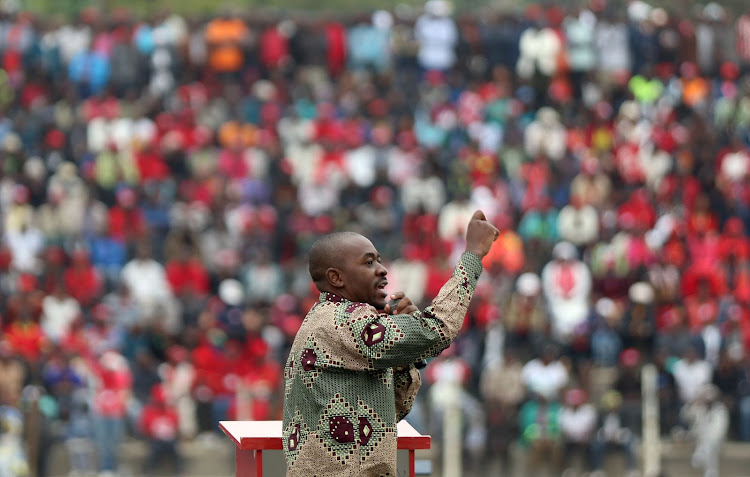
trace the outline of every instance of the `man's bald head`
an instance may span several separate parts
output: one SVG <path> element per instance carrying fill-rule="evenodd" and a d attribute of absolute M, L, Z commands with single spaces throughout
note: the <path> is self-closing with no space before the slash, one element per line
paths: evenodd
<path fill-rule="evenodd" d="M 380 255 L 369 239 L 355 232 L 339 232 L 322 237 L 312 245 L 309 255 L 309 269 L 311 277 L 320 292 L 328 292 L 353 302 L 367 303 L 378 309 L 383 309 L 386 305 L 385 299 L 388 295 L 385 291 L 387 270 L 382 264 Z"/>
<path fill-rule="evenodd" d="M 340 263 L 342 251 L 346 242 L 355 238 L 362 237 L 360 234 L 353 232 L 336 232 L 324 236 L 318 239 L 312 246 L 309 253 L 309 270 L 311 278 L 319 287 L 324 284 L 326 277 L 326 272 L 328 268 Z"/>

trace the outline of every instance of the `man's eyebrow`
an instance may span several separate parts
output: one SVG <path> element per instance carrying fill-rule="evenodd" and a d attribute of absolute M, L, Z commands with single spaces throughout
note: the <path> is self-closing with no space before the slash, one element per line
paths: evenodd
<path fill-rule="evenodd" d="M 380 257 L 380 255 L 372 252 L 366 252 L 363 256 L 364 259 L 370 258 L 374 258 L 379 259 Z"/>

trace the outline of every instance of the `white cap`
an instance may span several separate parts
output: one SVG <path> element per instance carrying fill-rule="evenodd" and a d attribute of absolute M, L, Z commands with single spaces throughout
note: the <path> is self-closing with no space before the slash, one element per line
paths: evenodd
<path fill-rule="evenodd" d="M 721 171 L 729 180 L 736 181 L 742 180 L 747 175 L 750 170 L 750 157 L 743 152 L 734 152 L 726 155 L 721 165 Z"/>
<path fill-rule="evenodd" d="M 528 296 L 533 296 L 538 294 L 541 288 L 541 282 L 539 276 L 534 273 L 530 272 L 526 272 L 519 276 L 516 282 L 516 289 L 521 295 Z"/>
<path fill-rule="evenodd" d="M 126 359 L 122 355 L 117 352 L 112 350 L 108 350 L 103 353 L 100 358 L 100 362 L 103 368 L 109 371 L 118 371 L 126 369 L 128 365 Z"/>
<path fill-rule="evenodd" d="M 536 118 L 543 124 L 547 126 L 551 126 L 556 125 L 559 121 L 560 116 L 558 112 L 553 108 L 548 106 L 544 106 L 538 110 L 536 114 Z"/>
<path fill-rule="evenodd" d="M 555 259 L 568 260 L 573 260 L 579 256 L 575 247 L 572 243 L 566 241 L 562 241 L 555 245 L 552 251 L 552 255 Z"/>
<path fill-rule="evenodd" d="M 24 174 L 29 178 L 35 180 L 42 180 L 45 176 L 47 172 L 46 166 L 44 162 L 41 158 L 37 156 L 29 157 L 24 164 L 23 169 Z"/>
<path fill-rule="evenodd" d="M 429 14 L 437 16 L 447 16 L 451 15 L 453 9 L 451 3 L 446 0 L 429 0 L 425 5 L 424 10 Z"/>
<path fill-rule="evenodd" d="M 219 296 L 222 301 L 228 305 L 237 306 L 241 304 L 244 299 L 244 292 L 241 283 L 235 279 L 224 279 L 219 286 Z"/>
<path fill-rule="evenodd" d="M 394 22 L 391 13 L 385 10 L 376 10 L 372 15 L 371 21 L 373 25 L 378 29 L 383 30 L 387 30 L 392 27 Z"/>
<path fill-rule="evenodd" d="M 616 309 L 615 303 L 611 298 L 603 297 L 598 299 L 595 305 L 595 309 L 597 313 L 601 316 L 605 318 L 611 317 L 614 313 Z"/>
<path fill-rule="evenodd" d="M 644 2 L 639 0 L 635 0 L 628 5 L 627 9 L 627 13 L 630 20 L 634 22 L 640 22 L 644 21 L 648 19 L 653 9 L 653 7 Z"/>
<path fill-rule="evenodd" d="M 657 26 L 662 26 L 666 25 L 669 19 L 669 16 L 666 10 L 660 7 L 652 9 L 649 15 L 649 19 Z"/>
<path fill-rule="evenodd" d="M 705 17 L 711 20 L 718 21 L 724 19 L 726 16 L 726 10 L 722 6 L 715 2 L 709 2 L 704 8 L 702 12 Z"/>
<path fill-rule="evenodd" d="M 642 304 L 649 304 L 653 302 L 655 295 L 653 288 L 649 283 L 645 282 L 637 282 L 630 286 L 628 294 L 630 299 L 633 303 Z"/>
<path fill-rule="evenodd" d="M 622 103 L 618 111 L 619 115 L 624 117 L 632 121 L 637 121 L 640 117 L 640 108 L 637 103 L 631 100 L 627 100 Z"/>
<path fill-rule="evenodd" d="M 259 80 L 254 83 L 252 90 L 256 97 L 264 101 L 271 101 L 276 93 L 276 88 L 274 84 L 267 80 Z"/>

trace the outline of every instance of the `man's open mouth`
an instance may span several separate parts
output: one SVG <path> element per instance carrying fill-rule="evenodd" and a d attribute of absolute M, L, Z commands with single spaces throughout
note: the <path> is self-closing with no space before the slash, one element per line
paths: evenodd
<path fill-rule="evenodd" d="M 387 296 L 387 291 L 386 293 L 385 288 L 388 284 L 387 280 L 383 280 L 376 285 L 376 290 L 377 288 L 379 295 L 380 293 L 383 297 Z"/>

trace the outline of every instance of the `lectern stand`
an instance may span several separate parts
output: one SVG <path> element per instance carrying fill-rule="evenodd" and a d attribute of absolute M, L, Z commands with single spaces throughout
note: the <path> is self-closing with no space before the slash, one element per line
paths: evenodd
<path fill-rule="evenodd" d="M 285 464 L 282 447 L 282 421 L 220 421 L 219 426 L 223 432 L 232 439 L 235 444 L 235 477 L 262 477 L 265 471 L 267 475 L 275 477 L 285 475 Z M 431 439 L 429 435 L 420 435 L 407 421 L 400 421 L 397 426 L 398 470 L 398 477 L 415 477 L 415 449 L 430 449 Z"/>

